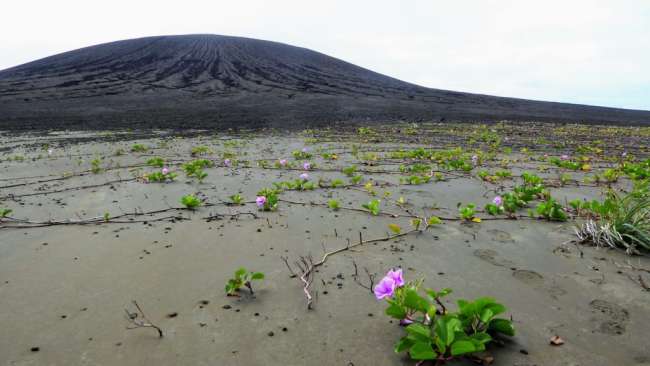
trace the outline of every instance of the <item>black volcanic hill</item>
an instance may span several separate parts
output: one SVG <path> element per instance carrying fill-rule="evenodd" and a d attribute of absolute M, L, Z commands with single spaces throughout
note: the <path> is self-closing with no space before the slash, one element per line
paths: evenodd
<path fill-rule="evenodd" d="M 650 124 L 650 112 L 505 98 L 425 88 L 382 75 L 314 51 L 273 42 L 217 35 L 187 35 L 151 37 L 114 42 L 71 51 L 0 71 L 0 128 L 65 128 L 172 127 L 200 128 L 209 127 L 300 127 L 338 122 L 429 121 L 520 120 L 625 123 Z"/>

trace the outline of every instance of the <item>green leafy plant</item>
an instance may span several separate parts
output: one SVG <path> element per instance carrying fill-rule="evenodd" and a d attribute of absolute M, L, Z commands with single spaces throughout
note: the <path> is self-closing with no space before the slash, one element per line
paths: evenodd
<path fill-rule="evenodd" d="M 350 180 L 352 184 L 356 184 L 360 183 L 363 178 L 363 176 L 361 175 L 355 175 L 350 178 Z"/>
<path fill-rule="evenodd" d="M 328 207 L 333 210 L 336 211 L 337 211 L 340 209 L 340 205 L 339 201 L 338 201 L 334 199 L 330 199 L 328 202 Z"/>
<path fill-rule="evenodd" d="M 133 144 L 131 148 L 131 152 L 144 152 L 148 151 L 148 147 L 142 144 Z"/>
<path fill-rule="evenodd" d="M 198 173 L 200 173 L 205 168 L 214 166 L 214 163 L 212 161 L 205 159 L 197 159 L 190 162 L 183 164 L 182 168 L 185 172 L 187 177 L 196 177 Z"/>
<path fill-rule="evenodd" d="M 237 205 L 241 205 L 243 201 L 243 199 L 241 195 L 239 194 L 235 194 L 230 196 L 230 201 L 231 199 L 232 204 Z"/>
<path fill-rule="evenodd" d="M 277 210 L 279 197 L 278 198 L 279 193 L 278 189 L 264 188 L 257 193 L 257 200 L 256 200 L 258 207 L 264 211 L 273 211 Z M 260 197 L 265 197 L 262 201 Z"/>
<path fill-rule="evenodd" d="M 11 209 L 5 208 L 0 208 L 0 221 L 4 218 L 8 217 L 13 211 Z"/>
<path fill-rule="evenodd" d="M 312 154 L 305 150 L 295 150 L 293 151 L 292 152 L 292 156 L 297 160 L 305 160 L 310 159 L 314 156 Z"/>
<path fill-rule="evenodd" d="M 208 146 L 196 146 L 191 149 L 191 156 L 196 156 L 206 154 L 210 152 L 210 150 Z"/>
<path fill-rule="evenodd" d="M 247 287 L 251 294 L 255 294 L 254 293 L 251 282 L 254 280 L 261 280 L 265 278 L 264 273 L 260 272 L 256 272 L 248 271 L 242 267 L 234 272 L 234 277 L 228 280 L 225 286 L 225 291 L 228 296 L 239 296 L 237 294 L 242 287 Z"/>
<path fill-rule="evenodd" d="M 370 136 L 375 134 L 376 133 L 372 128 L 368 127 L 359 127 L 357 130 L 358 134 L 361 136 Z"/>
<path fill-rule="evenodd" d="M 617 248 L 623 248 L 629 254 L 639 254 L 641 250 L 650 251 L 650 196 L 648 192 L 648 182 L 644 182 L 625 195 L 621 195 L 612 190 L 607 193 L 607 197 L 602 203 L 597 201 L 582 203 L 583 208 L 592 212 L 594 216 L 575 231 L 581 243 L 588 243 L 598 246 Z"/>
<path fill-rule="evenodd" d="M 377 216 L 380 212 L 380 202 L 382 202 L 378 199 L 375 199 L 368 202 L 369 203 L 362 204 L 362 207 L 368 210 L 372 215 Z"/>
<path fill-rule="evenodd" d="M 505 210 L 504 206 L 495 204 L 496 203 L 487 203 L 485 207 L 485 211 L 489 214 L 495 216 L 500 214 L 504 214 Z"/>
<path fill-rule="evenodd" d="M 194 172 L 194 176 L 195 176 L 201 184 L 203 181 L 208 175 L 206 172 L 201 169 L 198 170 Z"/>
<path fill-rule="evenodd" d="M 145 180 L 148 182 L 152 182 L 163 183 L 169 181 L 174 181 L 177 176 L 177 174 L 173 172 L 169 171 L 170 172 L 165 173 L 161 171 L 158 171 L 150 173 L 144 175 Z"/>
<path fill-rule="evenodd" d="M 536 213 L 542 217 L 548 220 L 553 221 L 567 221 L 567 215 L 562 206 L 556 200 L 549 196 L 546 201 L 539 203 L 536 209 Z"/>
<path fill-rule="evenodd" d="M 479 298 L 473 301 L 457 300 L 458 311 L 451 311 L 443 304 L 443 298 L 452 293 L 451 289 L 447 288 L 437 291 L 430 289 L 425 290 L 426 295 L 420 295 L 419 289 L 423 281 L 404 283 L 400 270 L 396 271 L 391 270 L 375 288 L 375 296 L 386 299 L 388 306 L 385 312 L 389 316 L 398 320 L 403 324 L 407 324 L 406 335 L 397 342 L 394 348 L 396 353 L 407 352 L 411 359 L 420 361 L 431 360 L 441 364 L 484 351 L 495 335 L 513 336 L 515 332 L 511 320 L 497 317 L 508 309 L 490 297 Z"/>
<path fill-rule="evenodd" d="M 438 217 L 436 216 L 432 216 L 428 218 L 427 222 L 427 226 L 431 226 L 438 225 L 442 224 L 442 220 Z"/>
<path fill-rule="evenodd" d="M 476 211 L 475 210 L 476 206 L 474 203 L 470 203 L 465 206 L 464 207 L 459 205 L 459 211 L 460 217 L 464 220 L 468 221 L 472 221 L 475 219 L 475 215 Z"/>
<path fill-rule="evenodd" d="M 147 165 L 153 167 L 157 167 L 161 168 L 164 166 L 165 162 L 163 158 L 159 157 L 154 157 L 147 160 Z"/>
<path fill-rule="evenodd" d="M 333 179 L 330 184 L 331 189 L 332 188 L 336 188 L 344 185 L 344 184 L 343 180 L 339 179 Z"/>
<path fill-rule="evenodd" d="M 356 165 L 352 165 L 342 169 L 343 174 L 344 174 L 349 177 L 353 177 L 357 170 L 357 166 Z"/>
<path fill-rule="evenodd" d="M 193 194 L 189 194 L 182 197 L 180 201 L 185 207 L 191 210 L 193 210 L 200 206 L 202 202 L 201 201 L 200 199 Z"/>
<path fill-rule="evenodd" d="M 97 174 L 101 172 L 101 160 L 98 158 L 96 158 L 91 161 L 91 171 L 93 174 Z"/>

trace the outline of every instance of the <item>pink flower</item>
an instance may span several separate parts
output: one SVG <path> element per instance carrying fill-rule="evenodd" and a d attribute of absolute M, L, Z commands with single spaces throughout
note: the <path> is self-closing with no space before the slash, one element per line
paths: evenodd
<path fill-rule="evenodd" d="M 224 165 L 227 167 L 231 167 L 231 160 L 229 159 L 225 159 L 224 161 Z"/>
<path fill-rule="evenodd" d="M 390 269 L 392 270 L 389 270 L 386 276 L 386 277 L 390 277 L 395 282 L 395 286 L 398 287 L 404 286 L 405 282 L 403 278 L 403 273 L 402 269 L 398 269 L 396 270 Z"/>
<path fill-rule="evenodd" d="M 494 196 L 493 202 L 495 205 L 500 206 L 502 205 L 503 201 L 501 196 L 496 196 L 495 198 Z"/>
<path fill-rule="evenodd" d="M 302 173 L 300 176 L 301 179 L 303 180 L 307 180 L 309 179 L 309 175 L 306 173 Z"/>
<path fill-rule="evenodd" d="M 561 156 L 561 160 L 569 160 L 569 156 L 565 154 Z"/>
<path fill-rule="evenodd" d="M 377 299 L 381 300 L 388 297 L 393 297 L 394 293 L 396 287 L 395 282 L 392 278 L 387 276 L 382 279 L 374 288 L 374 293 Z"/>
<path fill-rule="evenodd" d="M 377 299 L 380 300 L 387 297 L 391 297 L 394 295 L 394 291 L 398 288 L 404 286 L 405 282 L 403 278 L 403 274 L 402 269 L 395 270 L 391 269 L 374 288 L 374 293 Z"/>
<path fill-rule="evenodd" d="M 280 161 L 279 159 L 279 164 L 282 166 L 286 166 L 287 164 L 287 160 L 285 159 L 281 159 Z"/>
<path fill-rule="evenodd" d="M 256 203 L 259 208 L 263 208 L 267 200 L 265 196 L 257 196 L 256 201 Z"/>
<path fill-rule="evenodd" d="M 303 165 L 304 170 L 310 170 L 311 166 L 312 165 L 308 162 L 305 162 Z"/>
<path fill-rule="evenodd" d="M 167 175 L 169 173 L 169 169 L 166 167 L 165 166 L 162 170 L 162 174 L 165 175 Z"/>

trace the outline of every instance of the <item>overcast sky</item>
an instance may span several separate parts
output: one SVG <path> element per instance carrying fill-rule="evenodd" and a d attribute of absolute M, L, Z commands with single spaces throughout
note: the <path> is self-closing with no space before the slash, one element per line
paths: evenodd
<path fill-rule="evenodd" d="M 518 1 L 369 0 L 305 0 L 173 1 L 113 0 L 109 1 L 71 0 L 3 0 L 0 6 L 0 70 L 64 51 L 115 40 L 166 34 L 207 33 L 242 36 L 271 40 L 309 48 L 406 81 L 430 87 L 497 95 L 650 110 L 650 0 L 572 0 Z"/>

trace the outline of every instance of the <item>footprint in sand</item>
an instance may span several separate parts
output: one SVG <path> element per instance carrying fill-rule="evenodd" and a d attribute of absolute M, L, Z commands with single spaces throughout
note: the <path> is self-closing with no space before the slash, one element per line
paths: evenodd
<path fill-rule="evenodd" d="M 528 270 L 514 270 L 512 274 L 516 278 L 521 281 L 528 284 L 534 285 L 538 285 L 543 284 L 544 280 L 542 275 L 534 271 Z"/>
<path fill-rule="evenodd" d="M 553 299 L 557 299 L 558 297 L 566 294 L 566 290 L 562 288 L 555 282 L 549 284 L 545 281 L 543 276 L 535 271 L 527 270 L 514 270 L 512 274 L 517 279 L 523 282 L 536 288 L 541 289 L 548 293 Z"/>
<path fill-rule="evenodd" d="M 515 266 L 514 262 L 500 258 L 498 252 L 492 249 L 477 249 L 472 253 L 479 258 L 487 262 L 496 266 L 505 267 L 509 267 L 511 268 Z"/>
<path fill-rule="evenodd" d="M 596 332 L 598 332 L 610 335 L 620 335 L 625 333 L 627 323 L 629 319 L 629 314 L 628 310 L 614 303 L 605 300 L 595 299 L 589 303 L 593 316 L 591 320 L 597 324 Z"/>
<path fill-rule="evenodd" d="M 515 242 L 512 238 L 511 234 L 505 231 L 496 229 L 491 229 L 486 231 L 493 236 L 493 240 L 503 243 L 511 243 Z"/>

